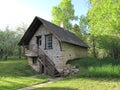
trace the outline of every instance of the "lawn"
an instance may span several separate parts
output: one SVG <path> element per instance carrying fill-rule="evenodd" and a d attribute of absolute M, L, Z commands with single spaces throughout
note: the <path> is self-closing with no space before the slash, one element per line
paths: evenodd
<path fill-rule="evenodd" d="M 79 73 L 75 75 L 66 77 L 66 78 L 57 82 L 55 82 L 41 88 L 35 89 L 36 90 L 119 90 L 120 86 L 120 59 L 114 59 L 108 58 L 102 59 L 87 58 L 78 60 L 72 61 L 71 61 L 68 63 L 75 65 L 79 68 Z M 26 59 L 22 59 L 20 60 L 16 58 L 9 58 L 9 60 L 5 61 L 1 61 L 0 59 L 0 90 L 15 90 L 19 88 L 29 86 L 40 83 L 47 81 L 45 80 L 48 76 L 43 75 L 39 75 L 38 78 L 31 78 L 30 76 L 38 74 L 38 73 L 35 72 L 29 69 L 31 68 L 29 67 Z"/>
<path fill-rule="evenodd" d="M 79 72 L 79 73 L 73 76 L 70 76 L 60 81 L 53 83 L 41 88 L 35 89 L 36 90 L 119 90 L 120 88 L 120 59 L 115 59 L 117 60 L 109 58 L 101 59 L 102 60 L 98 59 L 91 58 L 87 58 L 85 59 L 76 60 L 69 63 L 72 63 L 70 64 L 76 65 L 78 66 L 80 71 Z"/>
<path fill-rule="evenodd" d="M 48 77 L 46 76 L 42 76 L 42 75 L 37 78 L 31 78 L 30 76 L 38 74 L 39 73 L 37 73 L 32 70 L 30 70 L 30 67 L 29 67 L 26 59 L 22 59 L 20 60 L 17 58 L 10 58 L 6 61 L 1 61 L 0 59 L 0 90 L 15 90 L 22 87 L 30 86 L 36 84 L 41 83 L 47 81 L 44 79 Z"/>

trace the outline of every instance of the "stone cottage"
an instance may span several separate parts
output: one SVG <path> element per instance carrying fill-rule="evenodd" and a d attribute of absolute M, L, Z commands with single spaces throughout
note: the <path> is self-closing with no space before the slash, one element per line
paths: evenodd
<path fill-rule="evenodd" d="M 56 76 L 61 74 L 68 60 L 74 60 L 72 59 L 82 58 L 87 56 L 87 52 L 88 46 L 73 33 L 58 26 L 41 18 L 37 17 L 35 17 L 33 21 L 27 30 L 18 44 L 18 45 L 26 47 L 25 48 L 25 54 L 28 58 L 28 61 L 30 65 L 34 70 L 38 72 L 47 74 L 52 76 Z"/>

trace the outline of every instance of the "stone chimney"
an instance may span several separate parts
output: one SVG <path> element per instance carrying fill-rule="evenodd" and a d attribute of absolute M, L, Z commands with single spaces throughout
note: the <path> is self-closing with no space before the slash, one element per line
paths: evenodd
<path fill-rule="evenodd" d="M 60 24 L 61 29 L 62 28 L 64 28 L 64 23 L 62 21 Z"/>

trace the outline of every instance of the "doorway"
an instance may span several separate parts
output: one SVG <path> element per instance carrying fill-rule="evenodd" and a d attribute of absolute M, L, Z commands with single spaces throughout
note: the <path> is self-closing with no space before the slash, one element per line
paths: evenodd
<path fill-rule="evenodd" d="M 45 69 L 43 64 L 41 60 L 41 58 L 39 58 L 38 62 L 39 60 L 39 69 L 41 74 L 44 73 L 45 73 Z"/>
<path fill-rule="evenodd" d="M 44 65 L 42 63 L 41 69 L 41 73 L 44 73 Z"/>

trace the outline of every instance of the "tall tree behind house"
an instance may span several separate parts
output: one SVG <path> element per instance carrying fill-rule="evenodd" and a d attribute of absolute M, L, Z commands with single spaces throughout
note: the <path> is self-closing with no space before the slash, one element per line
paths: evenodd
<path fill-rule="evenodd" d="M 72 25 L 71 21 L 76 19 L 77 18 L 74 14 L 75 10 L 74 12 L 74 7 L 72 3 L 71 4 L 71 0 L 63 0 L 57 5 L 59 6 L 53 6 L 52 11 L 52 19 L 53 17 L 52 21 L 53 23 L 59 26 L 62 21 L 64 24 L 64 28 L 70 30 L 72 30 Z"/>

